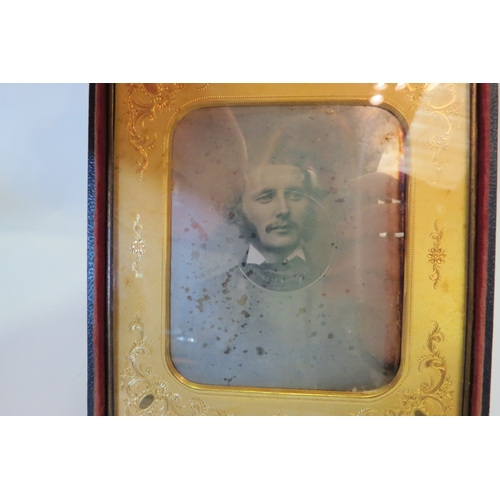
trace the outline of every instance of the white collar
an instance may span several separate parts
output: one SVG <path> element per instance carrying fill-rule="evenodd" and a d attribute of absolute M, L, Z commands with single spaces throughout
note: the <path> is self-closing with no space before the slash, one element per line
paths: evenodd
<path fill-rule="evenodd" d="M 254 264 L 259 265 L 267 262 L 266 258 L 262 254 L 259 250 L 258 250 L 250 243 L 246 261 L 247 264 Z M 305 261 L 306 260 L 303 248 L 299 245 L 284 261 L 285 262 L 290 260 L 294 258 L 294 257 L 298 257 Z"/>

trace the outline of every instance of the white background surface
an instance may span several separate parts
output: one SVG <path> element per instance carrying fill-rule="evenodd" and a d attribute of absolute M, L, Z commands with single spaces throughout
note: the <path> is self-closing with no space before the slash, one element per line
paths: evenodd
<path fill-rule="evenodd" d="M 0 303 L 2 312 L 0 326 L 0 415 L 86 415 L 87 346 L 86 284 L 88 85 L 14 85 L 0 84 L 0 240 L 1 256 Z"/>
<path fill-rule="evenodd" d="M 86 285 L 88 84 L 36 85 L 0 85 L 0 222 L 1 274 L 0 287 L 2 314 L 0 328 L 0 415 L 86 415 L 87 344 Z M 500 342 L 495 342 L 494 349 L 491 414 L 500 416 Z M 496 306 L 500 307 L 500 293 L 496 294 Z"/>

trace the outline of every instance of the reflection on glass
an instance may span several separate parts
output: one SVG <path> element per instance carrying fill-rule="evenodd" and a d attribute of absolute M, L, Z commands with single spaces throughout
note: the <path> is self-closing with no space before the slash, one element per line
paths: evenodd
<path fill-rule="evenodd" d="M 173 179 L 171 256 L 170 355 L 178 372 L 190 381 L 202 384 L 243 387 L 354 391 L 372 390 L 388 383 L 398 370 L 400 351 L 402 262 L 403 250 L 403 183 L 400 169 L 403 158 L 403 130 L 397 119 L 386 110 L 365 106 L 242 106 L 199 109 L 187 115 L 179 124 L 173 137 L 172 166 Z"/>

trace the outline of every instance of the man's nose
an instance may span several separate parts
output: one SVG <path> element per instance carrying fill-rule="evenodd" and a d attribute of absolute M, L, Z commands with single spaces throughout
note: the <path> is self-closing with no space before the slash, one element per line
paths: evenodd
<path fill-rule="evenodd" d="M 276 199 L 277 204 L 276 208 L 276 212 L 275 212 L 277 217 L 282 217 L 288 215 L 290 211 L 287 198 L 286 197 L 283 192 L 283 194 L 279 194 Z"/>

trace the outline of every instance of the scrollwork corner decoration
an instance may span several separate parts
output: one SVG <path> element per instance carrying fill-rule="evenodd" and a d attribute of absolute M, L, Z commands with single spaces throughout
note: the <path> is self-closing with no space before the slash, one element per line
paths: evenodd
<path fill-rule="evenodd" d="M 437 220 L 434 225 L 435 231 L 431 232 L 430 235 L 434 242 L 433 247 L 429 249 L 429 252 L 427 256 L 429 262 L 432 266 L 433 272 L 429 275 L 429 279 L 433 282 L 433 288 L 437 289 L 438 284 L 441 279 L 441 271 L 440 266 L 445 263 L 446 254 L 444 250 L 442 249 L 441 244 L 444 232 L 443 229 L 439 229 L 438 222 Z"/>
<path fill-rule="evenodd" d="M 447 365 L 444 356 L 439 352 L 438 347 L 444 340 L 444 335 L 437 322 L 434 322 L 433 327 L 424 346 L 424 353 L 418 361 L 418 370 L 427 375 L 427 379 L 415 390 L 405 389 L 400 392 L 397 404 L 392 408 L 385 411 L 384 415 L 395 416 L 407 416 L 411 415 L 418 416 L 446 415 L 452 406 L 453 398 L 453 384 L 447 373 Z M 378 414 L 374 409 L 365 408 L 355 415 L 360 416 L 365 416 Z"/>
<path fill-rule="evenodd" d="M 463 109 L 465 100 L 457 97 L 457 85 L 449 83 L 430 83 L 416 84 L 404 83 L 396 85 L 395 89 L 403 95 L 410 116 L 421 110 L 427 117 L 428 121 L 435 123 L 433 134 L 425 139 L 427 146 L 432 152 L 432 163 L 436 170 L 437 178 L 433 183 L 437 184 L 440 180 L 443 173 L 449 166 L 446 155 L 454 129 L 459 128 L 463 117 Z"/>
<path fill-rule="evenodd" d="M 152 344 L 147 341 L 144 322 L 139 311 L 129 325 L 129 334 L 134 336 L 129 353 L 126 357 L 127 366 L 120 375 L 121 388 L 126 394 L 124 401 L 126 415 L 143 416 L 182 415 L 227 415 L 224 411 L 211 407 L 198 398 L 190 398 L 185 402 L 180 394 L 171 390 L 168 383 L 155 374 L 152 367 L 147 364 L 154 352 Z"/>
<path fill-rule="evenodd" d="M 167 111 L 172 111 L 176 106 L 176 95 L 192 85 L 190 84 L 175 83 L 171 84 L 147 83 L 140 84 L 127 84 L 126 101 L 128 109 L 126 116 L 127 129 L 129 133 L 129 140 L 139 157 L 136 162 L 137 172 L 141 180 L 143 180 L 144 174 L 149 165 L 149 151 L 154 148 L 157 143 L 157 134 L 148 127 L 148 122 L 152 122 L 156 118 L 157 114 Z M 210 84 L 194 85 L 194 89 L 198 91 L 205 90 Z"/>
<path fill-rule="evenodd" d="M 427 114 L 429 121 L 439 124 L 434 128 L 440 131 L 426 138 L 427 147 L 431 149 L 432 153 L 432 163 L 436 169 L 437 177 L 433 184 L 438 184 L 444 171 L 448 168 L 449 164 L 445 156 L 450 144 L 453 130 L 460 127 L 461 120 L 463 113 L 464 99 L 457 98 L 457 88 L 456 84 L 433 84 L 434 86 L 426 95 L 424 110 Z"/>

